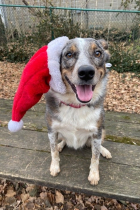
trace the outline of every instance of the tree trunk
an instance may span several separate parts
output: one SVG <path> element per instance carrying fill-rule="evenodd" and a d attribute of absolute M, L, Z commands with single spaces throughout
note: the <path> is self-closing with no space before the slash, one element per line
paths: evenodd
<path fill-rule="evenodd" d="M 5 33 L 5 29 L 4 25 L 2 21 L 1 14 L 0 17 L 0 46 L 6 45 L 7 42 Z"/>

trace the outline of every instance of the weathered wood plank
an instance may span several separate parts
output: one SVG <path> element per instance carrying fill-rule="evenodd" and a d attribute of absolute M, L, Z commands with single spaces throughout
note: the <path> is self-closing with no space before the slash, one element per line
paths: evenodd
<path fill-rule="evenodd" d="M 117 136 L 124 137 L 128 137 L 134 139 L 140 140 L 140 124 L 134 123 L 127 123 L 116 121 L 110 120 L 112 121 L 105 121 L 105 126 L 106 134 L 108 135 Z"/>
<path fill-rule="evenodd" d="M 31 150 L 35 151 L 50 152 L 50 146 L 47 134 L 46 132 L 38 132 L 34 131 L 22 130 L 17 133 L 12 133 L 8 132 L 6 128 L 0 128 L 0 145 L 22 149 Z M 140 147 L 138 146 L 125 144 L 121 144 L 113 142 L 105 141 L 103 145 L 112 153 L 112 159 L 110 160 L 106 160 L 105 158 L 101 158 L 102 161 L 107 161 L 118 164 L 129 165 L 133 165 L 137 167 L 140 167 Z M 77 157 L 81 159 L 91 159 L 91 149 L 86 147 L 81 151 L 81 150 L 68 149 L 67 146 L 63 152 L 63 154 Z"/>
<path fill-rule="evenodd" d="M 31 130 L 42 131 L 47 131 L 45 116 L 45 113 L 27 112 L 23 119 L 24 123 L 23 129 Z M 0 116 L 0 127 L 7 127 L 7 125 L 9 121 L 11 118 L 11 113 L 9 116 L 9 113 L 5 114 L 6 113 L 1 113 Z"/>
<path fill-rule="evenodd" d="M 122 137 L 128 137 L 133 139 L 140 140 L 140 115 L 136 114 L 121 113 L 113 112 L 106 112 L 105 119 L 106 134 L 108 135 Z M 45 104 L 39 104 L 39 103 L 32 108 L 32 109 L 27 112 L 23 119 L 25 123 L 24 126 L 25 129 L 34 130 L 47 131 L 45 119 Z M 0 103 L 0 126 L 5 125 L 7 124 L 11 117 L 12 101 L 10 100 L 2 100 L 1 98 Z"/>
<path fill-rule="evenodd" d="M 9 111 L 11 111 L 13 104 L 13 100 L 4 99 L 0 99 L 0 113 L 1 111 L 1 110 L 6 112 L 6 110 Z M 43 112 L 44 114 L 45 110 L 45 106 L 46 108 L 45 103 L 37 103 L 36 105 L 31 108 L 28 112 L 32 111 L 35 112 Z"/>
<path fill-rule="evenodd" d="M 89 169 L 90 159 L 86 159 L 76 158 L 70 155 L 61 154 L 61 170 L 60 174 L 56 177 L 51 177 L 49 173 L 49 168 L 51 159 L 49 153 L 47 152 L 34 151 L 23 149 L 11 148 L 3 146 L 0 146 L 0 152 L 1 156 L 0 163 L 0 177 L 33 183 L 46 186 L 65 190 L 64 189 L 87 194 L 92 195 L 109 197 L 124 200 L 128 200 L 134 202 L 140 202 L 140 169 L 139 167 L 124 165 L 113 163 L 108 162 L 100 161 L 100 176 L 101 180 L 97 186 L 91 186 L 87 180 Z M 83 153 L 83 151 L 80 152 Z"/>
<path fill-rule="evenodd" d="M 140 124 L 140 114 L 134 113 L 125 113 L 121 112 L 107 111 L 106 114 L 105 118 L 107 122 L 108 121 L 116 121 L 130 123 L 136 123 Z"/>
<path fill-rule="evenodd" d="M 105 117 L 106 121 L 116 121 L 130 123 L 136 123 L 140 124 L 140 114 L 132 113 L 134 114 L 118 112 L 110 111 L 112 112 L 108 111 L 107 110 Z M 0 113 L 2 113 L 7 114 L 5 113 L 11 114 L 12 107 L 13 101 L 13 100 L 4 99 L 0 99 Z M 39 103 L 37 104 L 29 110 L 28 110 L 27 114 L 29 112 L 36 112 L 36 116 L 39 112 L 41 113 L 45 113 L 45 103 Z"/>
<path fill-rule="evenodd" d="M 128 137 L 134 139 L 140 140 L 140 124 L 134 123 L 126 123 L 113 120 L 111 121 L 107 120 L 109 121 L 105 121 L 105 127 L 107 136 L 108 135 L 124 137 Z M 45 113 L 38 112 L 40 113 L 32 112 L 27 112 L 23 119 L 24 121 L 24 127 L 25 129 L 34 130 L 47 131 L 47 129 L 45 119 Z M 2 113 L 0 115 L 0 126 L 2 126 L 2 122 L 6 123 L 4 124 L 6 125 L 10 119 L 11 118 L 11 114 L 7 113 L 8 114 Z"/>

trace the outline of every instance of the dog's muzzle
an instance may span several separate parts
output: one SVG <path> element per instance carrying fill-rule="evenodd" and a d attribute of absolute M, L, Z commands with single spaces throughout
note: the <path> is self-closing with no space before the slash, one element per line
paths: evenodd
<path fill-rule="evenodd" d="M 95 73 L 95 71 L 93 67 L 89 65 L 83 65 L 79 67 L 78 72 L 78 76 L 80 80 L 80 84 L 74 84 L 69 80 L 67 76 L 65 76 L 66 79 L 69 84 L 74 92 L 76 93 L 76 96 L 79 102 L 80 101 L 82 103 L 87 103 L 91 101 L 93 94 L 93 90 L 94 92 L 95 85 L 93 85 L 93 80 Z"/>

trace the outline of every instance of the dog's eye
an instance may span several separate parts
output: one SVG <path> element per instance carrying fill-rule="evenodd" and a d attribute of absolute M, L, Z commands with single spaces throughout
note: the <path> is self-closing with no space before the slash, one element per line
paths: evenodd
<path fill-rule="evenodd" d="M 94 53 L 95 57 L 100 57 L 101 56 L 101 52 L 99 51 L 95 51 Z"/>
<path fill-rule="evenodd" d="M 70 52 L 69 51 L 66 55 L 67 58 L 72 58 L 73 56 L 74 55 Z"/>

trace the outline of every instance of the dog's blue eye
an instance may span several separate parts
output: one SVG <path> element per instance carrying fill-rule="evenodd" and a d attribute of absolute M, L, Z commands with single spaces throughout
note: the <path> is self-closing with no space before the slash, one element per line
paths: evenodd
<path fill-rule="evenodd" d="M 67 58 L 72 58 L 73 56 L 74 55 L 70 52 L 69 51 L 66 55 Z"/>
<path fill-rule="evenodd" d="M 99 51 L 95 51 L 97 52 L 94 52 L 95 57 L 100 57 L 101 56 L 101 52 Z"/>

